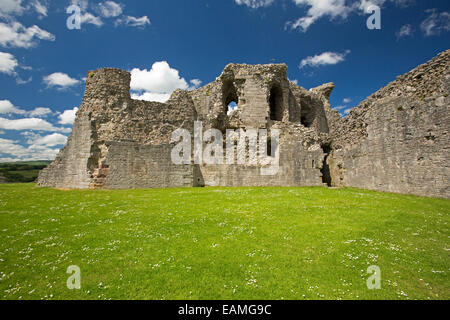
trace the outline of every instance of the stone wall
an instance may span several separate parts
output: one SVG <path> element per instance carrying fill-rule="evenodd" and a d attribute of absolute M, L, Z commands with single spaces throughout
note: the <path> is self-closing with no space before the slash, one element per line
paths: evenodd
<path fill-rule="evenodd" d="M 88 73 L 84 98 L 68 142 L 51 165 L 40 173 L 38 185 L 65 188 L 133 188 L 207 186 L 347 186 L 428 196 L 450 197 L 449 176 L 449 159 L 450 49 L 427 63 L 398 78 L 366 99 L 345 118 L 341 118 L 336 110 L 332 110 L 329 100 L 335 84 L 329 83 L 307 90 L 287 80 L 287 66 L 283 64 L 255 65 L 229 64 L 215 81 L 197 90 L 190 91 L 176 90 L 166 103 L 139 101 L 130 99 L 130 73 L 116 69 L 102 69 Z M 203 129 L 216 128 L 224 133 L 229 129 L 279 129 L 280 171 L 273 176 L 263 176 L 259 165 L 173 165 L 171 159 L 171 134 L 178 128 L 187 129 L 192 135 L 195 120 L 202 121 Z M 237 111 L 228 113 L 228 104 L 233 101 L 237 104 Z"/>
<path fill-rule="evenodd" d="M 185 128 L 193 133 L 193 123 L 197 117 L 193 102 L 187 92 L 180 90 L 175 91 L 167 103 L 162 103 L 131 100 L 130 95 L 130 76 L 128 72 L 116 69 L 102 69 L 88 73 L 85 94 L 70 137 L 66 146 L 61 151 L 54 162 L 40 173 L 38 180 L 38 185 L 65 188 L 113 188 L 186 186 L 185 169 L 177 170 L 165 164 L 171 159 L 166 146 L 170 143 L 171 133 L 178 128 Z M 139 170 L 134 168 L 141 165 L 139 158 L 148 157 L 148 163 L 161 162 L 159 167 L 152 167 L 160 173 L 149 173 L 145 184 L 146 177 L 140 177 Z M 124 151 L 131 157 L 129 167 L 121 168 L 124 163 L 122 158 Z M 163 182 L 159 176 L 165 173 L 169 175 L 168 183 Z M 124 148 L 123 152 L 114 142 L 119 143 Z M 137 150 L 134 158 L 129 150 Z M 123 179 L 121 184 L 117 179 L 118 174 Z M 136 183 L 131 183 L 129 179 L 136 179 Z M 191 179 L 190 186 L 193 185 L 191 172 Z M 125 172 L 130 176 L 125 178 Z M 132 145 L 125 144 L 132 141 Z M 155 181 L 150 180 L 154 177 Z"/>
<path fill-rule="evenodd" d="M 361 103 L 358 107 L 352 110 L 347 118 L 339 121 L 332 133 L 333 149 L 329 162 L 334 186 L 348 186 L 434 197 L 450 197 L 450 163 L 449 158 L 450 138 L 449 134 L 450 124 L 450 49 L 429 62 L 416 68 L 380 90 Z"/>
<path fill-rule="evenodd" d="M 261 171 L 262 167 L 257 165 L 204 165 L 200 167 L 203 177 L 205 185 L 210 186 L 231 186 L 235 187 L 244 186 L 323 186 L 321 170 L 324 157 L 324 153 L 319 147 L 307 149 L 299 142 L 291 142 L 289 143 L 283 143 L 280 147 L 280 159 L 278 172 L 274 175 L 263 175 Z"/>
<path fill-rule="evenodd" d="M 144 145 L 132 142 L 113 142 L 108 144 L 108 150 L 107 156 L 103 164 L 103 171 L 101 175 L 104 179 L 101 184 L 104 188 L 113 189 L 150 188 L 187 187 L 197 186 L 197 182 L 200 177 L 197 177 L 198 171 L 195 170 L 194 165 L 176 165 L 171 162 L 171 153 L 173 145 L 169 144 L 155 145 Z"/>

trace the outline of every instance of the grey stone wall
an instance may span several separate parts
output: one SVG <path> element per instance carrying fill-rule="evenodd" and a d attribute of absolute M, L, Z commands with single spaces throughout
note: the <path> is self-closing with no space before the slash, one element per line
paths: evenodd
<path fill-rule="evenodd" d="M 95 143 L 91 126 L 92 123 L 87 115 L 79 113 L 74 124 L 72 133 L 68 140 L 67 144 L 58 154 L 55 161 L 46 168 L 41 171 L 38 178 L 38 184 L 42 186 L 76 189 L 81 188 L 90 188 L 91 176 L 89 172 L 89 165 L 92 149 Z"/>
<path fill-rule="evenodd" d="M 318 146 L 309 150 L 304 148 L 302 144 L 298 142 L 283 143 L 280 147 L 280 166 L 278 172 L 274 175 L 262 175 L 261 170 L 261 166 L 241 165 L 203 165 L 200 167 L 204 180 L 206 186 L 231 186 L 235 187 L 244 186 L 323 186 L 321 175 L 321 170 L 324 157 L 324 153 Z"/>
<path fill-rule="evenodd" d="M 357 108 L 353 109 L 347 118 L 339 121 L 333 132 L 333 151 L 329 160 L 334 186 L 348 186 L 434 197 L 450 197 L 450 163 L 449 158 L 450 138 L 449 134 L 450 124 L 450 49 L 429 62 L 400 77 L 361 103 Z"/>
<path fill-rule="evenodd" d="M 102 175 L 104 179 L 102 184 L 104 188 L 111 189 L 153 188 L 184 187 L 193 187 L 196 180 L 195 170 L 193 165 L 174 165 L 171 160 L 171 151 L 174 146 L 169 144 L 157 145 L 144 145 L 132 142 L 113 142 L 108 144 L 108 154 L 103 164 L 103 170 Z"/>

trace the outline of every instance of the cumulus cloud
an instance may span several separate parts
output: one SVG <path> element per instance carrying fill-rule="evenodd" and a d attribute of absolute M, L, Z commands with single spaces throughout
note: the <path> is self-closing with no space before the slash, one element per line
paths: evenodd
<path fill-rule="evenodd" d="M 9 100 L 0 100 L 0 114 L 16 114 L 25 115 L 32 118 L 37 117 L 44 117 L 52 113 L 52 110 L 48 108 L 40 107 L 34 109 L 30 111 L 26 111 L 18 107 L 13 105 Z"/>
<path fill-rule="evenodd" d="M 131 90 L 134 91 L 133 96 L 134 98 L 143 100 L 165 102 L 173 91 L 177 89 L 182 89 L 187 90 L 189 86 L 185 79 L 180 76 L 178 70 L 171 68 L 165 60 L 160 62 L 155 62 L 150 70 L 134 68 L 131 72 Z"/>
<path fill-rule="evenodd" d="M 131 27 L 145 27 L 146 25 L 150 25 L 151 23 L 148 17 L 147 16 L 137 17 L 129 16 L 125 16 L 116 20 L 115 24 L 116 26 L 121 25 L 123 25 Z"/>
<path fill-rule="evenodd" d="M 13 105 L 9 100 L 0 100 L 0 114 L 16 114 L 25 115 L 32 118 L 37 117 L 44 117 L 53 112 L 50 108 L 39 107 L 29 111 L 24 110 L 18 107 Z"/>
<path fill-rule="evenodd" d="M 27 112 L 27 116 L 28 115 L 31 117 L 43 117 L 51 113 L 52 113 L 51 109 L 42 107 L 38 107 L 31 111 Z"/>
<path fill-rule="evenodd" d="M 190 82 L 191 86 L 187 89 L 192 90 L 199 88 L 201 86 L 202 82 L 200 79 L 194 79 L 190 80 Z"/>
<path fill-rule="evenodd" d="M 171 94 L 169 93 L 157 93 L 145 92 L 141 94 L 136 93 L 132 93 L 131 96 L 132 99 L 148 101 L 163 102 L 165 102 L 170 98 Z"/>
<path fill-rule="evenodd" d="M 244 5 L 250 8 L 255 9 L 262 7 L 266 7 L 270 5 L 275 1 L 273 0 L 235 0 L 235 3 L 239 5 Z"/>
<path fill-rule="evenodd" d="M 15 73 L 15 69 L 18 65 L 18 63 L 14 56 L 12 54 L 4 52 L 0 52 L 0 73 L 5 73 L 9 75 L 14 75 Z"/>
<path fill-rule="evenodd" d="M 122 14 L 123 8 L 122 10 L 122 5 L 117 3 L 113 1 L 107 1 L 99 4 L 99 10 L 101 15 L 106 18 L 116 17 Z"/>
<path fill-rule="evenodd" d="M 81 81 L 70 77 L 66 73 L 57 72 L 43 77 L 43 80 L 47 87 L 57 87 L 61 89 L 67 88 L 71 86 L 77 85 Z"/>
<path fill-rule="evenodd" d="M 343 103 L 347 104 L 351 102 L 353 100 L 350 98 L 344 98 L 343 101 Z"/>
<path fill-rule="evenodd" d="M 26 112 L 15 106 L 8 100 L 0 100 L 0 114 L 25 114 Z"/>
<path fill-rule="evenodd" d="M 6 47 L 10 47 L 29 48 L 35 46 L 39 40 L 54 41 L 56 36 L 40 28 L 36 25 L 29 27 L 24 27 L 21 23 L 14 21 L 8 23 L 4 23 L 0 22 L 0 45 Z"/>
<path fill-rule="evenodd" d="M 350 53 L 350 50 L 348 50 L 344 53 L 330 52 L 325 52 L 317 55 L 311 56 L 308 57 L 302 60 L 299 66 L 300 70 L 301 69 L 307 66 L 313 67 L 317 67 L 327 65 L 334 65 L 339 63 L 345 61 L 345 57 Z"/>
<path fill-rule="evenodd" d="M 35 145 L 52 147 L 60 145 L 64 145 L 66 144 L 68 139 L 67 136 L 63 135 L 59 133 L 53 133 L 48 135 L 42 136 L 38 134 L 36 134 L 32 132 L 27 132 L 23 134 L 27 136 L 27 140 L 26 143 L 31 145 Z"/>
<path fill-rule="evenodd" d="M 47 146 L 34 144 L 27 147 L 20 144 L 13 140 L 0 138 L 0 154 L 5 155 L 10 155 L 7 157 L 1 157 L 0 162 L 26 161 L 43 160 L 53 160 L 56 156 L 60 149 L 53 149 Z"/>
<path fill-rule="evenodd" d="M 13 15 L 20 15 L 24 11 L 24 7 L 22 5 L 22 0 L 1 0 L 0 3 L 0 16 Z"/>
<path fill-rule="evenodd" d="M 25 5 L 23 5 L 24 0 L 0 0 L 0 17 L 10 18 L 14 16 L 18 16 L 23 14 L 25 12 L 35 11 L 37 13 L 42 17 L 46 17 L 48 13 L 48 0 L 33 0 L 25 1 Z"/>
<path fill-rule="evenodd" d="M 74 107 L 74 108 L 70 110 L 66 110 L 61 114 L 59 116 L 59 124 L 68 125 L 72 125 L 74 122 L 76 118 L 76 114 L 79 109 L 76 107 Z"/>
<path fill-rule="evenodd" d="M 432 36 L 441 34 L 442 32 L 446 32 L 450 30 L 450 12 L 439 12 L 435 9 L 431 9 L 426 11 L 430 15 L 421 23 L 420 27 L 425 36 Z"/>
<path fill-rule="evenodd" d="M 70 132 L 72 129 L 64 128 L 58 128 L 54 126 L 50 123 L 42 119 L 38 118 L 28 118 L 18 119 L 12 120 L 0 117 L 0 129 L 9 130 L 30 130 L 39 131 L 62 132 Z"/>

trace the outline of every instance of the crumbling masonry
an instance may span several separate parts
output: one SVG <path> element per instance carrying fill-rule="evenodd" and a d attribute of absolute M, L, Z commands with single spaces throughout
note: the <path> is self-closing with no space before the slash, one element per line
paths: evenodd
<path fill-rule="evenodd" d="M 372 95 L 351 111 L 348 117 L 343 118 L 330 106 L 329 98 L 335 84 L 330 83 L 308 90 L 289 81 L 286 74 L 287 66 L 283 64 L 257 65 L 229 64 L 215 81 L 199 89 L 191 91 L 176 90 L 166 103 L 139 101 L 130 99 L 130 73 L 116 69 L 102 69 L 88 74 L 84 98 L 67 144 L 50 166 L 41 172 L 38 181 L 39 185 L 62 188 L 102 188 L 109 189 L 182 187 L 195 186 L 347 186 L 427 196 L 450 197 L 449 173 L 450 49 L 404 75 Z M 225 133 L 226 129 L 253 128 L 279 129 L 280 170 L 273 176 L 260 175 L 261 165 L 198 165 L 194 164 L 174 165 L 171 160 L 171 134 L 178 128 L 184 128 L 193 133 L 195 120 L 203 122 L 204 129 L 215 128 Z M 237 111 L 227 114 L 229 102 L 237 103 Z"/>

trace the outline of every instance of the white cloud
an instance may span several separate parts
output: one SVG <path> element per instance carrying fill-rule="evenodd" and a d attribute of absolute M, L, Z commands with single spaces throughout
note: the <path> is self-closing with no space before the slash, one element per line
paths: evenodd
<path fill-rule="evenodd" d="M 84 24 L 82 23 L 92 24 L 98 27 L 102 26 L 103 25 L 103 21 L 98 17 L 93 15 L 93 14 L 86 12 L 81 15 L 81 23 Z"/>
<path fill-rule="evenodd" d="M 116 17 L 122 14 L 123 9 L 122 8 L 121 4 L 119 4 L 113 1 L 107 1 L 99 4 L 99 9 L 102 16 L 106 18 Z"/>
<path fill-rule="evenodd" d="M 0 23 L 0 45 L 6 47 L 13 47 L 28 48 L 32 47 L 36 45 L 38 40 L 55 41 L 55 36 L 47 31 L 40 28 L 36 25 L 29 27 L 24 27 L 20 22 L 13 21 L 9 23 Z"/>
<path fill-rule="evenodd" d="M 74 109 L 64 111 L 63 113 L 59 115 L 59 124 L 68 125 L 72 125 L 74 122 L 76 118 L 76 114 L 79 109 L 76 107 L 72 108 Z"/>
<path fill-rule="evenodd" d="M 1 73 L 5 73 L 9 75 L 14 75 L 15 73 L 15 69 L 18 65 L 18 63 L 14 56 L 12 54 L 4 52 L 0 52 L 0 71 Z"/>
<path fill-rule="evenodd" d="M 32 118 L 37 117 L 43 117 L 53 112 L 52 111 L 52 110 L 48 108 L 39 107 L 34 109 L 30 111 L 26 111 L 20 108 L 15 106 L 8 100 L 0 100 L 0 114 L 20 114 L 25 115 Z"/>
<path fill-rule="evenodd" d="M 387 0 L 361 0 L 360 4 L 358 6 L 357 2 L 353 7 L 358 7 L 362 12 L 367 13 L 371 13 L 369 9 L 372 6 L 377 6 L 381 7 L 385 2 Z"/>
<path fill-rule="evenodd" d="M 399 31 L 397 31 L 396 35 L 397 39 L 399 39 L 405 37 L 412 36 L 413 32 L 413 29 L 411 25 L 410 24 L 406 24 L 401 27 Z"/>
<path fill-rule="evenodd" d="M 47 108 L 39 107 L 31 111 L 26 113 L 31 117 L 42 117 L 47 115 L 51 113 L 52 113 L 51 109 Z"/>
<path fill-rule="evenodd" d="M 27 113 L 23 110 L 14 106 L 9 100 L 0 100 L 0 114 L 24 114 Z"/>
<path fill-rule="evenodd" d="M 302 60 L 299 66 L 300 70 L 301 69 L 307 66 L 314 67 L 316 67 L 326 65 L 332 65 L 337 64 L 344 61 L 346 56 L 346 55 L 350 53 L 350 50 L 348 50 L 344 53 L 330 52 L 326 52 L 314 56 L 310 56 Z"/>
<path fill-rule="evenodd" d="M 245 5 L 250 8 L 254 9 L 262 7 L 266 7 L 270 5 L 275 1 L 273 0 L 235 0 L 235 3 L 239 5 Z"/>
<path fill-rule="evenodd" d="M 190 79 L 191 86 L 187 89 L 192 90 L 199 88 L 201 86 L 202 82 L 200 79 L 192 79 L 191 81 Z"/>
<path fill-rule="evenodd" d="M 353 100 L 350 98 L 344 98 L 343 101 L 343 103 L 347 104 L 351 102 Z"/>
<path fill-rule="evenodd" d="M 169 93 L 157 93 L 145 92 L 141 94 L 136 93 L 132 93 L 131 96 L 132 99 L 148 101 L 163 102 L 163 103 L 170 99 L 171 94 Z"/>
<path fill-rule="evenodd" d="M 141 70 L 136 68 L 131 71 L 131 90 L 136 91 L 133 95 L 136 99 L 152 101 L 158 101 L 163 102 L 167 100 L 172 92 L 177 89 L 182 89 L 186 90 L 189 88 L 188 84 L 184 78 L 180 77 L 178 70 L 171 68 L 165 60 L 160 62 L 155 62 L 150 70 L 145 69 Z"/>
<path fill-rule="evenodd" d="M 386 3 L 387 0 L 291 0 L 300 7 L 308 7 L 306 15 L 297 19 L 297 20 L 286 23 L 286 27 L 292 29 L 298 29 L 303 32 L 306 32 L 310 27 L 314 23 L 321 18 L 325 17 L 329 17 L 330 20 L 334 20 L 338 18 L 345 19 L 353 12 L 363 13 L 367 13 L 367 10 L 373 5 L 381 6 Z M 414 3 L 414 0 L 390 0 L 394 5 L 404 8 Z"/>
<path fill-rule="evenodd" d="M 0 158 L 0 162 L 26 161 L 43 160 L 53 160 L 56 156 L 60 149 L 52 149 L 47 146 L 43 145 L 38 145 L 34 144 L 27 147 L 19 144 L 15 141 L 7 139 L 0 138 L 0 154 L 10 155 L 10 157 L 4 157 Z"/>
<path fill-rule="evenodd" d="M 420 27 L 425 36 L 429 36 L 438 35 L 442 32 L 446 32 L 450 30 L 450 12 L 443 12 L 439 13 L 436 9 L 431 9 L 426 11 L 430 15 L 421 23 Z"/>
<path fill-rule="evenodd" d="M 37 0 L 35 0 L 31 2 L 31 7 L 40 15 L 44 17 L 46 17 L 48 14 L 48 9 L 47 4 L 44 4 Z"/>
<path fill-rule="evenodd" d="M 0 117 L 0 129 L 9 130 L 29 130 L 42 131 L 65 132 L 70 132 L 72 129 L 64 128 L 58 128 L 54 126 L 50 123 L 42 119 L 36 118 L 27 118 L 12 120 Z"/>
<path fill-rule="evenodd" d="M 44 77 L 43 78 L 44 84 L 45 82 L 48 87 L 53 87 L 66 88 L 77 84 L 81 81 L 70 77 L 66 73 L 57 72 Z"/>
<path fill-rule="evenodd" d="M 38 134 L 28 132 L 24 135 L 28 136 L 27 142 L 26 143 L 31 145 L 35 145 L 52 147 L 60 145 L 64 145 L 66 144 L 68 139 L 67 136 L 63 135 L 59 133 L 54 133 L 44 136 L 42 136 Z"/>
<path fill-rule="evenodd" d="M 139 18 L 138 17 L 128 16 L 124 16 L 124 17 L 117 19 L 115 23 L 116 26 L 121 25 L 123 25 L 131 27 L 143 27 L 147 25 L 148 25 L 152 24 L 147 16 L 143 16 Z"/>
<path fill-rule="evenodd" d="M 88 0 L 72 0 L 70 4 L 75 5 L 79 7 L 81 12 L 81 24 L 85 23 L 86 24 L 92 24 L 98 27 L 102 27 L 103 23 L 102 19 L 100 17 L 96 16 L 91 13 L 87 11 L 89 4 Z"/>
<path fill-rule="evenodd" d="M 308 30 L 310 26 L 320 18 L 324 16 L 328 16 L 334 19 L 340 17 L 345 19 L 352 10 L 352 7 L 347 6 L 345 0 L 293 0 L 297 5 L 302 6 L 306 6 L 310 7 L 307 12 L 306 16 L 298 18 L 295 22 L 288 22 L 287 26 L 290 26 L 291 29 L 299 29 L 304 32 Z"/>
<path fill-rule="evenodd" d="M 22 0 L 1 0 L 0 3 L 0 16 L 11 15 L 21 15 L 24 10 L 24 9 L 21 4 Z"/>

